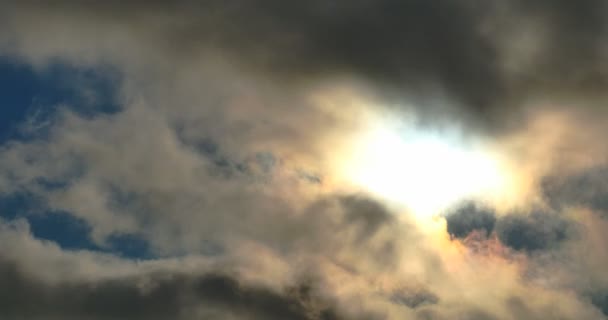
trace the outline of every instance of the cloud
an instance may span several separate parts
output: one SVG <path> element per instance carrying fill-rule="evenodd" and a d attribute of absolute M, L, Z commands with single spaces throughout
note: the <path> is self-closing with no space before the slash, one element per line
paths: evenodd
<path fill-rule="evenodd" d="M 520 212 L 516 211 L 498 215 L 493 208 L 474 202 L 466 202 L 445 215 L 447 231 L 450 236 L 460 239 L 466 238 L 472 233 L 479 231 L 483 232 L 486 238 L 492 234 L 496 234 L 501 243 L 515 250 L 534 251 L 552 249 L 575 235 L 577 230 L 576 223 L 556 214 L 544 211 Z"/>
<path fill-rule="evenodd" d="M 485 208 L 474 202 L 469 202 L 459 206 L 459 207 L 446 214 L 447 232 L 451 235 L 457 238 L 463 238 L 467 236 L 474 230 L 482 230 L 488 235 L 493 232 L 496 221 L 495 212 L 490 208 Z"/>
<path fill-rule="evenodd" d="M 344 319 L 332 305 L 316 310 L 310 300 L 321 299 L 312 292 L 294 289 L 300 293 L 304 292 L 306 296 L 298 296 L 285 292 L 277 292 L 259 285 L 245 284 L 241 283 L 230 275 L 213 273 L 200 275 L 163 273 L 159 274 L 141 274 L 136 277 L 118 278 L 108 280 L 85 282 L 69 282 L 51 285 L 22 273 L 17 265 L 8 261 L 3 261 L 0 265 L 3 287 L 0 293 L 2 298 L 0 315 L 8 319 L 52 319 L 56 318 L 69 319 L 187 319 L 193 317 L 214 318 L 281 319 Z"/>
<path fill-rule="evenodd" d="M 166 4 L 135 1 L 128 4 L 113 1 L 87 6 L 71 1 L 61 1 L 52 6 L 24 2 L 4 6 L 4 50 L 39 61 L 55 57 L 63 57 L 82 62 L 119 63 L 129 70 L 153 66 L 163 73 L 178 65 L 177 70 L 205 59 L 224 61 L 239 65 L 250 74 L 278 79 L 280 84 L 294 84 L 298 87 L 348 78 L 361 79 L 389 101 L 406 97 L 420 103 L 417 113 L 433 115 L 428 120 L 444 118 L 445 113 L 455 116 L 468 123 L 489 130 L 517 126 L 529 101 L 575 100 L 580 107 L 603 98 L 606 79 L 603 64 L 605 49 L 601 44 L 606 32 L 603 1 L 583 0 L 574 6 L 561 1 L 543 1 L 532 4 L 516 0 L 504 2 L 466 2 L 442 1 L 431 3 L 418 0 L 403 2 L 389 0 L 348 2 L 309 1 L 304 4 L 287 5 L 279 1 L 267 0 L 256 4 L 244 1 L 228 4 L 221 2 Z M 31 21 L 42 23 L 57 36 L 51 42 Z"/>
<path fill-rule="evenodd" d="M 237 255 L 241 262 L 232 258 L 221 259 L 192 255 L 177 258 L 136 261 L 121 258 L 105 253 L 85 251 L 65 251 L 53 243 L 32 238 L 25 220 L 9 223 L 0 221 L 0 235 L 2 242 L 0 253 L 0 281 L 3 285 L 0 294 L 2 298 L 0 316 L 9 319 L 128 319 L 189 319 L 193 317 L 213 318 L 282 319 L 375 319 L 365 311 L 351 313 L 344 311 L 322 277 L 315 276 L 313 269 L 302 269 L 302 275 L 285 280 L 277 273 L 276 262 L 266 261 L 266 266 L 244 261 L 245 254 L 241 253 Z M 249 256 L 258 261 L 263 253 L 258 247 L 257 252 Z"/>
<path fill-rule="evenodd" d="M 59 106 L 41 127 L 34 118 L 25 125 L 32 139 L 11 141 L 0 146 L 0 195 L 22 194 L 36 200 L 37 211 L 62 211 L 86 222 L 95 245 L 105 245 L 117 234 L 138 234 L 149 245 L 153 259 L 138 261 L 121 258 L 116 252 L 68 251 L 54 243 L 33 239 L 26 222 L 18 220 L 0 223 L 1 313 L 10 318 L 103 318 L 340 319 L 601 319 L 605 270 L 606 222 L 590 211 L 603 211 L 604 169 L 585 171 L 600 166 L 608 151 L 598 137 L 605 137 L 605 83 L 603 38 L 606 34 L 603 1 L 483 1 L 310 1 L 299 3 L 265 0 L 252 3 L 245 1 L 179 2 L 108 1 L 84 5 L 75 1 L 59 1 L 49 5 L 25 1 L 0 5 L 0 51 L 5 59 L 14 59 L 43 70 L 58 63 L 102 73 L 112 70 L 121 79 L 112 93 L 118 107 L 110 113 L 80 114 L 75 106 Z M 514 204 L 507 209 L 471 202 L 455 208 L 442 219 L 424 222 L 398 206 L 342 184 L 337 170 L 352 160 L 343 152 L 377 115 L 420 119 L 425 124 L 460 128 L 508 160 L 516 191 Z M 470 234 L 484 233 L 472 240 L 501 250 L 477 251 L 466 243 Z"/>
<path fill-rule="evenodd" d="M 392 294 L 391 299 L 393 302 L 407 306 L 411 308 L 416 308 L 428 304 L 435 304 L 439 302 L 439 298 L 431 292 L 423 290 L 414 290 L 405 288 L 407 289 L 397 291 Z"/>
<path fill-rule="evenodd" d="M 528 215 L 510 215 L 502 218 L 497 222 L 496 231 L 500 240 L 506 245 L 516 250 L 523 250 L 532 251 L 549 249 L 566 240 L 573 232 L 572 226 L 567 221 L 546 213 L 534 212 Z"/>
<path fill-rule="evenodd" d="M 594 167 L 589 169 L 580 171 L 569 175 L 561 176 L 555 175 L 546 177 L 542 182 L 543 189 L 543 193 L 549 203 L 555 207 L 561 208 L 571 206 L 578 206 L 587 207 L 597 211 L 603 214 L 608 208 L 607 196 L 608 192 L 607 176 L 608 172 L 605 167 Z"/>
<path fill-rule="evenodd" d="M 596 292 L 596 293 L 592 295 L 591 299 L 592 303 L 596 306 L 606 315 L 608 315 L 608 295 L 604 292 Z"/>

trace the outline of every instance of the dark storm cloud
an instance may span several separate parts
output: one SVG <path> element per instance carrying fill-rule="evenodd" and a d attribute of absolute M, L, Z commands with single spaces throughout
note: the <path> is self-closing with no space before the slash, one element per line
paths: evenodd
<path fill-rule="evenodd" d="M 564 241 L 570 238 L 576 230 L 572 223 L 554 214 L 539 212 L 533 212 L 529 214 L 513 214 L 502 217 L 496 222 L 496 232 L 502 243 L 516 250 L 526 251 L 530 252 L 554 248 Z"/>
<path fill-rule="evenodd" d="M 252 319 L 334 320 L 345 319 L 336 308 L 330 299 L 323 300 L 309 284 L 302 283 L 280 293 L 260 285 L 249 285 L 241 283 L 236 277 L 223 273 L 211 273 L 198 276 L 169 272 L 165 273 L 143 274 L 136 277 L 94 281 L 89 282 L 76 280 L 57 284 L 49 284 L 21 272 L 17 264 L 4 260 L 0 264 L 0 316 L 4 319 L 175 319 L 190 318 L 198 313 L 205 319 L 229 318 L 233 317 Z"/>
<path fill-rule="evenodd" d="M 452 211 L 447 213 L 446 218 L 447 226 L 447 230 L 450 235 L 457 238 L 463 238 L 470 234 L 473 230 L 484 230 L 488 236 L 493 231 L 496 221 L 495 212 L 491 209 L 475 203 L 473 202 L 468 202 L 461 205 Z"/>
<path fill-rule="evenodd" d="M 21 13 L 32 11 L 67 25 L 92 23 L 95 29 L 110 26 L 134 35 L 136 39 L 170 54 L 169 59 L 181 60 L 214 50 L 257 72 L 279 76 L 284 80 L 316 81 L 344 76 L 355 76 L 382 90 L 386 97 L 408 96 L 422 99 L 419 112 L 439 115 L 435 106 L 423 102 L 426 98 L 447 95 L 453 104 L 464 108 L 463 119 L 474 119 L 488 129 L 509 125 L 504 116 L 517 114 L 517 104 L 527 97 L 542 98 L 557 96 L 582 97 L 581 93 L 603 96 L 608 80 L 603 43 L 606 33 L 605 2 L 596 0 L 568 1 L 456 1 L 392 0 L 324 1 L 316 0 L 297 3 L 273 0 L 251 1 L 233 1 L 177 2 L 173 3 L 133 1 L 127 3 L 114 1 L 84 5 L 76 1 L 54 2 L 53 6 L 19 4 L 5 11 Z M 536 35 L 528 45 L 534 48 L 517 51 L 524 35 Z"/>

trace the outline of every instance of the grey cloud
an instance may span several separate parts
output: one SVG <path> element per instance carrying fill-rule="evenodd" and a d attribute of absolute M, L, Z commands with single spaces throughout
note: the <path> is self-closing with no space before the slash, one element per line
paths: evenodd
<path fill-rule="evenodd" d="M 604 167 L 596 167 L 565 176 L 561 175 L 553 175 L 544 178 L 542 182 L 543 192 L 544 196 L 551 206 L 558 208 L 563 208 L 569 206 L 576 206 L 587 207 L 602 213 L 603 216 L 607 216 L 608 210 L 608 168 Z"/>
<path fill-rule="evenodd" d="M 589 96 L 604 96 L 607 81 L 602 42 L 606 32 L 605 5 L 603 1 L 585 0 L 572 4 L 566 1 L 543 1 L 532 3 L 516 0 L 503 2 L 461 1 L 384 0 L 380 1 L 309 1 L 297 4 L 268 0 L 259 2 L 235 1 L 228 3 L 220 1 L 166 3 L 133 1 L 128 3 L 114 1 L 84 5 L 76 1 L 59 1 L 50 6 L 37 3 L 5 5 L 6 43 L 15 45 L 10 50 L 19 52 L 20 36 L 27 38 L 29 45 L 41 35 L 40 28 L 27 35 L 27 20 L 47 23 L 63 32 L 83 35 L 75 38 L 84 40 L 72 46 L 90 46 L 120 57 L 115 47 L 125 41 L 132 47 L 151 47 L 175 63 L 217 51 L 255 73 L 278 76 L 282 83 L 297 83 L 350 76 L 361 78 L 390 97 L 408 96 L 421 99 L 420 114 L 431 113 L 438 119 L 436 97 L 447 93 L 450 103 L 464 108 L 462 119 L 475 121 L 487 129 L 513 125 L 504 117 L 517 115 L 521 104 L 526 98 L 581 97 L 582 91 Z M 538 34 L 532 41 L 530 53 L 510 49 L 523 46 L 519 34 Z M 90 40 L 92 29 L 102 32 L 99 43 Z M 48 44 L 47 52 L 61 52 L 67 49 Z M 119 33 L 105 34 L 105 27 Z M 515 70 L 507 64 L 518 60 Z"/>
<path fill-rule="evenodd" d="M 513 211 L 499 217 L 492 208 L 476 202 L 466 202 L 446 214 L 447 232 L 452 236 L 458 238 L 465 238 L 472 232 L 477 230 L 484 231 L 486 236 L 495 233 L 503 244 L 515 250 L 531 252 L 539 250 L 555 249 L 561 242 L 572 239 L 577 233 L 577 223 L 562 216 L 557 212 L 552 212 L 537 210 L 526 212 Z"/>
<path fill-rule="evenodd" d="M 564 219 L 554 214 L 550 214 L 541 212 L 533 212 L 529 214 L 513 214 L 502 217 L 497 221 L 496 232 L 502 243 L 516 250 L 521 250 L 531 252 L 538 250 L 545 250 L 554 248 L 564 241 L 572 237 L 575 230 L 573 222 Z"/>
<path fill-rule="evenodd" d="M 417 238 L 417 231 L 406 223 L 400 224 L 390 211 L 374 199 L 359 195 L 338 195 L 321 199 L 312 204 L 294 219 L 287 222 L 284 226 L 287 233 L 277 241 L 290 250 L 297 250 L 304 253 L 324 254 L 344 266 L 358 271 L 364 264 L 358 265 L 355 261 L 370 263 L 380 269 L 389 270 L 395 266 L 402 254 L 400 250 L 408 246 L 407 240 Z M 340 261 L 340 255 L 348 256 L 345 261 Z"/>
<path fill-rule="evenodd" d="M 591 301 L 597 308 L 601 310 L 604 315 L 608 316 L 608 293 L 605 289 L 604 291 L 598 291 L 592 294 L 591 295 Z"/>
<path fill-rule="evenodd" d="M 450 319 L 483 320 L 494 320 L 501 319 L 485 311 L 481 310 L 477 308 L 469 308 L 469 309 L 457 312 L 452 315 L 446 316 L 441 313 L 431 309 L 425 309 L 418 311 L 416 319 L 423 320 L 439 320 Z"/>
<path fill-rule="evenodd" d="M 281 292 L 260 285 L 243 283 L 231 275 L 220 273 L 210 273 L 201 275 L 185 274 L 173 272 L 158 272 L 150 274 L 141 274 L 127 278 L 120 278 L 92 281 L 72 281 L 50 284 L 20 271 L 17 264 L 3 259 L 0 265 L 0 282 L 3 286 L 0 290 L 0 315 L 5 319 L 189 319 L 193 317 L 205 319 L 302 319 L 328 320 L 353 319 L 344 317 L 331 300 L 315 301 L 323 298 L 311 289 L 308 284 L 302 284 Z"/>
<path fill-rule="evenodd" d="M 410 308 L 415 308 L 430 304 L 431 305 L 439 303 L 439 297 L 430 291 L 412 288 L 405 288 L 401 290 L 397 290 L 391 295 L 390 299 L 395 303 L 400 304 L 406 306 Z"/>
<path fill-rule="evenodd" d="M 447 232 L 452 236 L 459 238 L 463 238 L 470 234 L 473 230 L 483 230 L 488 235 L 493 232 L 496 221 L 495 212 L 490 208 L 474 202 L 468 202 L 460 205 L 446 214 Z"/>
<path fill-rule="evenodd" d="M 361 229 L 357 238 L 363 240 L 372 236 L 382 228 L 383 226 L 395 223 L 395 218 L 383 205 L 376 201 L 367 197 L 361 196 L 345 196 L 340 199 L 340 201 L 345 210 L 345 221 L 350 224 L 356 224 Z"/>

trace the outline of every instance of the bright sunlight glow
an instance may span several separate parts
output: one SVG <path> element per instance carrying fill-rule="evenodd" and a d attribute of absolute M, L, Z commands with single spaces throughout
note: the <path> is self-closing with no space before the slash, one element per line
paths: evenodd
<path fill-rule="evenodd" d="M 504 179 L 498 161 L 487 152 L 471 147 L 466 147 L 464 143 L 435 134 L 430 134 L 409 130 L 383 129 L 372 130 L 359 141 L 355 157 L 349 175 L 357 185 L 391 201 L 407 207 L 417 215 L 430 216 L 438 214 L 440 210 L 468 197 L 481 196 L 499 191 L 503 187 Z"/>

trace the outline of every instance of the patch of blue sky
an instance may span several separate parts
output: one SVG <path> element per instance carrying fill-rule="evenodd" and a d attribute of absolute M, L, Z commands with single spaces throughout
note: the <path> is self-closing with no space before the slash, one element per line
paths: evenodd
<path fill-rule="evenodd" d="M 111 234 L 102 246 L 91 240 L 91 226 L 85 221 L 67 212 L 46 210 L 39 200 L 33 196 L 25 193 L 19 193 L 0 197 L 0 217 L 5 220 L 10 221 L 18 219 L 25 219 L 29 224 L 31 233 L 35 238 L 54 242 L 62 248 L 68 250 L 88 250 L 115 254 L 122 257 L 133 259 L 149 259 L 154 257 L 148 242 L 140 236 L 135 234 Z"/>
<path fill-rule="evenodd" d="M 44 123 L 52 118 L 60 108 L 66 108 L 83 117 L 94 117 L 101 114 L 112 114 L 120 111 L 120 93 L 121 77 L 118 71 L 108 66 L 79 67 L 59 62 L 53 63 L 42 68 L 29 65 L 12 57 L 0 56 L 0 145 L 12 140 L 27 140 L 33 138 L 44 138 L 44 130 L 31 131 L 23 130 L 25 123 Z M 90 237 L 91 228 L 86 222 L 69 213 L 45 210 L 39 199 L 25 191 L 11 194 L 0 195 L 0 217 L 6 220 L 27 219 L 34 237 L 55 242 L 64 249 L 75 250 L 90 250 L 114 253 L 129 258 L 143 259 L 152 257 L 148 242 L 138 235 L 130 234 L 118 234 L 110 236 L 104 245 L 99 245 L 93 242 Z M 46 189 L 62 188 L 67 181 L 40 180 L 39 185 Z"/>
<path fill-rule="evenodd" d="M 0 56 L 0 145 L 10 140 L 29 139 L 32 132 L 20 130 L 27 121 L 43 122 L 51 118 L 61 106 L 82 116 L 91 117 L 100 114 L 114 113 L 120 111 L 119 97 L 121 77 L 118 71 L 108 66 L 104 67 L 99 66 L 90 68 L 78 67 L 58 62 L 49 65 L 43 68 L 37 68 L 10 57 Z"/>

